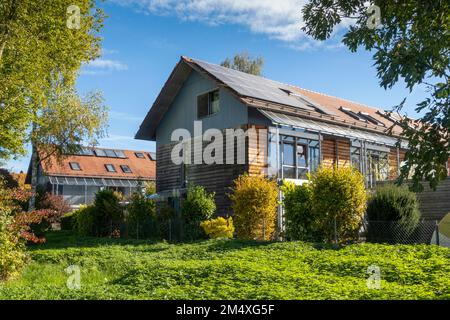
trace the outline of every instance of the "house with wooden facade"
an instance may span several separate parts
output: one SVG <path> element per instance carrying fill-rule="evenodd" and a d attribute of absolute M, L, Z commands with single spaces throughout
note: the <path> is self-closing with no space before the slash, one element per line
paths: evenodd
<path fill-rule="evenodd" d="M 229 195 L 234 180 L 243 173 L 263 174 L 271 178 L 292 180 L 297 183 L 304 182 L 308 173 L 316 170 L 321 163 L 327 166 L 355 166 L 365 175 L 368 186 L 374 186 L 379 181 L 393 180 L 397 177 L 409 143 L 400 138 L 401 129 L 396 118 L 384 111 L 358 103 L 289 85 L 183 56 L 172 72 L 136 134 L 137 139 L 155 141 L 158 157 L 156 168 L 157 193 L 170 200 L 180 196 L 188 183 L 204 186 L 207 190 L 215 192 L 219 214 L 231 214 Z M 209 129 L 243 129 L 254 128 L 265 133 L 257 137 L 265 143 L 254 145 L 247 143 L 245 147 L 245 161 L 231 164 L 223 163 L 190 163 L 175 164 L 171 153 L 178 142 L 172 140 L 173 131 L 181 128 L 187 130 L 194 139 Z M 202 132 L 195 132 L 194 124 L 201 122 Z M 224 152 L 236 150 L 224 145 Z M 392 134 L 387 133 L 392 126 Z"/>
<path fill-rule="evenodd" d="M 140 192 L 147 182 L 154 182 L 156 177 L 156 155 L 152 152 L 85 147 L 77 154 L 67 155 L 62 159 L 58 160 L 54 155 L 41 163 L 38 169 L 37 180 L 37 187 L 55 195 L 61 195 L 74 207 L 84 204 L 90 204 L 94 201 L 97 191 L 105 189 L 111 189 L 120 192 L 126 197 L 136 192 Z M 27 183 L 31 183 L 31 166 L 27 175 Z"/>

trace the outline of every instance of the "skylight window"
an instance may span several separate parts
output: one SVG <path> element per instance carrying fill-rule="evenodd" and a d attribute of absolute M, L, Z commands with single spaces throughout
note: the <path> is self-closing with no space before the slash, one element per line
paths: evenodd
<path fill-rule="evenodd" d="M 368 120 L 363 117 L 363 116 L 352 111 L 351 109 L 340 106 L 340 110 L 356 120 L 364 122 L 368 122 Z"/>
<path fill-rule="evenodd" d="M 380 126 L 385 126 L 384 123 L 381 122 L 376 119 L 367 113 L 363 112 L 359 112 L 358 115 L 362 116 L 364 118 L 368 121 L 372 123 L 373 124 Z"/>
<path fill-rule="evenodd" d="M 136 157 L 141 159 L 145 159 L 145 155 L 143 153 L 137 152 L 135 154 Z"/>
<path fill-rule="evenodd" d="M 112 164 L 106 164 L 105 167 L 108 172 L 117 172 L 114 165 Z"/>
<path fill-rule="evenodd" d="M 125 173 L 132 173 L 132 171 L 129 166 L 125 165 L 122 165 L 120 166 L 122 171 Z"/>
<path fill-rule="evenodd" d="M 72 170 L 77 171 L 81 171 L 81 165 L 80 167 L 79 163 L 75 162 L 70 162 L 69 164 Z"/>

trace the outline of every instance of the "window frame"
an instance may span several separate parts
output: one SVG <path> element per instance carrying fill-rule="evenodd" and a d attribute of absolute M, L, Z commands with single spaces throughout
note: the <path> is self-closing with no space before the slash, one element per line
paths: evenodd
<path fill-rule="evenodd" d="M 134 173 L 133 172 L 130 167 L 129 165 L 120 165 L 120 167 L 123 173 L 130 174 Z M 129 171 L 124 170 L 124 168 L 127 168 Z"/>
<path fill-rule="evenodd" d="M 136 157 L 136 158 L 141 159 L 145 159 L 145 154 L 141 152 L 136 152 L 134 153 Z M 141 155 L 143 156 L 138 156 Z"/>
<path fill-rule="evenodd" d="M 72 171 L 82 171 L 81 164 L 80 166 L 79 162 L 69 162 L 69 165 Z M 74 167 L 76 166 L 77 168 Z"/>
<path fill-rule="evenodd" d="M 197 102 L 196 106 L 197 118 L 198 120 L 203 119 L 214 116 L 220 112 L 220 103 L 221 97 L 219 88 L 214 89 L 197 95 Z M 200 116 L 199 107 L 199 99 L 207 94 L 207 106 L 206 115 L 202 116 Z M 212 107 L 212 98 L 215 93 L 219 94 L 218 95 L 218 102 L 219 106 L 217 111 L 213 112 Z"/>
<path fill-rule="evenodd" d="M 282 179 L 285 179 L 285 173 L 285 168 L 294 169 L 295 171 L 295 178 L 286 178 L 286 179 L 301 180 L 306 180 L 300 172 L 301 171 L 306 171 L 306 174 L 310 173 L 312 170 L 311 148 L 318 149 L 318 155 L 320 160 L 320 153 L 321 151 L 319 145 L 312 147 L 311 143 L 316 140 L 307 139 L 294 136 L 286 135 L 280 135 L 280 163 L 281 175 Z M 285 156 L 284 145 L 290 145 L 294 147 L 293 158 L 294 156 L 294 165 L 285 164 Z M 306 161 L 306 165 L 304 166 L 299 165 L 298 156 L 299 156 L 298 149 L 299 145 L 303 147 Z M 286 138 L 291 139 L 291 141 L 286 141 Z"/>
<path fill-rule="evenodd" d="M 117 173 L 117 171 L 114 165 L 115 164 L 106 164 L 104 165 L 107 171 L 108 172 L 113 173 Z M 112 168 L 112 170 L 111 170 L 108 168 Z"/>

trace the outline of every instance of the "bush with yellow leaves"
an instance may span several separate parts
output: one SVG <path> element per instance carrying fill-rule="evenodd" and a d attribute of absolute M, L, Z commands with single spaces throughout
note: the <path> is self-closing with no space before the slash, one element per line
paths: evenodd
<path fill-rule="evenodd" d="M 276 223 L 278 199 L 278 189 L 276 181 L 260 176 L 250 176 L 246 174 L 236 179 L 234 189 L 230 197 L 232 201 L 232 207 L 235 215 L 234 220 L 236 228 L 237 238 L 245 240 L 273 240 L 276 228 Z"/>
<path fill-rule="evenodd" d="M 233 236 L 235 229 L 233 224 L 233 220 L 231 217 L 227 219 L 222 217 L 218 217 L 220 218 L 209 220 L 203 221 L 200 225 L 208 236 L 212 239 L 216 239 L 225 238 L 229 239 L 233 238 Z"/>

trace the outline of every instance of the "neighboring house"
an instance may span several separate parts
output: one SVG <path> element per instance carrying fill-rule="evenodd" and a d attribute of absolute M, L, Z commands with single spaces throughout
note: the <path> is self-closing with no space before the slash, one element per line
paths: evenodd
<path fill-rule="evenodd" d="M 150 182 L 155 180 L 156 160 L 156 154 L 143 151 L 119 150 L 86 147 L 78 154 L 65 156 L 60 162 L 54 157 L 42 162 L 38 170 L 38 186 L 55 195 L 62 195 L 71 205 L 75 206 L 92 203 L 98 191 L 104 189 L 112 189 L 120 192 L 126 196 L 130 195 L 135 192 L 140 192 L 146 182 Z M 31 170 L 29 168 L 27 178 L 29 184 L 31 181 Z"/>
<path fill-rule="evenodd" d="M 321 163 L 328 166 L 355 166 L 365 175 L 368 186 L 374 186 L 376 182 L 395 179 L 403 162 L 408 143 L 400 138 L 401 129 L 396 120 L 385 112 L 365 105 L 311 91 L 182 56 L 136 134 L 137 139 L 156 141 L 158 159 L 156 172 L 157 178 L 157 192 L 172 202 L 189 183 L 205 186 L 207 190 L 215 192 L 219 214 L 231 214 L 230 201 L 228 197 L 235 178 L 244 173 L 265 175 L 272 178 L 289 179 L 297 183 L 305 181 L 308 172 L 314 172 Z M 247 143 L 245 147 L 245 162 L 240 164 L 200 164 L 176 165 L 171 159 L 172 150 L 177 143 L 170 140 L 175 129 L 186 128 L 194 138 L 199 135 L 194 130 L 194 121 L 202 121 L 203 132 L 209 129 L 247 128 L 252 127 L 268 130 L 261 140 L 266 140 L 262 147 Z M 393 126 L 393 136 L 387 134 L 388 128 Z M 396 147 L 399 140 L 402 148 Z"/>

